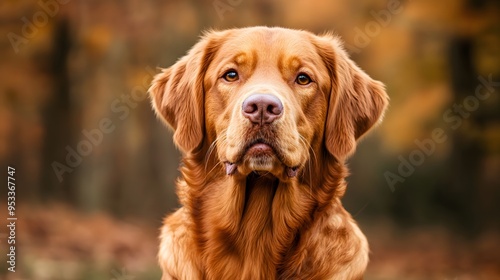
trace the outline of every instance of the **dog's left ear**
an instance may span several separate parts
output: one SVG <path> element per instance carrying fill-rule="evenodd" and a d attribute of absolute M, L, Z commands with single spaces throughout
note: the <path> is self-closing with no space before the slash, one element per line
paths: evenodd
<path fill-rule="evenodd" d="M 342 161 L 349 157 L 355 150 L 357 140 L 375 125 L 381 121 L 388 104 L 389 98 L 382 83 L 372 79 L 351 60 L 341 44 L 340 39 L 327 35 L 320 38 L 316 45 L 319 53 L 322 57 L 330 73 L 332 83 L 326 123 L 324 140 L 326 148 L 333 156 Z"/>

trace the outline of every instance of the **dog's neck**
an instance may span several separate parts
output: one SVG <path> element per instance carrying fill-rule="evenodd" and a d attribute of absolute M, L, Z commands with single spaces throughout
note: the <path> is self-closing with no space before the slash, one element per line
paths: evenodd
<path fill-rule="evenodd" d="M 181 171 L 186 184 L 179 184 L 179 194 L 181 201 L 188 210 L 193 221 L 193 229 L 196 233 L 198 251 L 202 256 L 207 274 L 216 275 L 222 279 L 237 279 L 244 275 L 251 279 L 262 279 L 262 276 L 276 275 L 280 265 L 292 252 L 299 239 L 298 231 L 310 225 L 312 216 L 329 206 L 334 198 L 343 195 L 343 179 L 346 173 L 342 165 L 336 163 L 332 166 L 319 166 L 303 169 L 303 175 L 285 182 L 270 175 L 261 175 L 253 173 L 247 176 L 227 176 L 222 168 L 218 168 L 217 164 L 207 167 L 201 157 L 193 154 L 186 157 Z M 237 271 L 231 271 L 236 267 L 242 268 Z M 183 190 L 182 185 L 188 186 Z"/>

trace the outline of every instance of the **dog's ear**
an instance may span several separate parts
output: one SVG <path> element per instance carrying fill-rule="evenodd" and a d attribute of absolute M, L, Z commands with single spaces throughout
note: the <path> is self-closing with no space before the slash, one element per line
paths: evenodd
<path fill-rule="evenodd" d="M 376 124 L 380 122 L 387 107 L 389 98 L 382 83 L 372 79 L 351 60 L 338 38 L 327 35 L 320 38 L 317 45 L 318 51 L 322 57 L 330 73 L 331 85 L 331 90 L 324 137 L 325 145 L 330 154 L 342 161 L 351 155 L 355 150 L 357 140 Z"/>
<path fill-rule="evenodd" d="M 163 69 L 162 72 L 156 75 L 149 90 L 150 96 L 154 110 L 161 119 L 173 129 L 174 133 L 174 142 L 181 151 L 186 152 L 191 151 L 196 148 L 202 143 L 204 135 L 204 87 L 203 85 L 205 73 L 216 52 L 217 49 L 220 44 L 221 35 L 213 31 L 204 35 L 202 39 L 183 57 L 168 69 Z"/>

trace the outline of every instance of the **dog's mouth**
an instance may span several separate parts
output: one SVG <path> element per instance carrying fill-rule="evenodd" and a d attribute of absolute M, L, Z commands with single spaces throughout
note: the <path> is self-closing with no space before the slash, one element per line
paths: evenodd
<path fill-rule="evenodd" d="M 243 157 L 256 157 L 254 158 L 263 157 L 267 157 L 278 156 L 277 150 L 275 149 L 273 144 L 272 143 L 261 138 L 260 138 L 253 141 L 246 145 L 246 146 L 243 150 Z"/>
<path fill-rule="evenodd" d="M 226 173 L 228 175 L 232 175 L 237 172 L 239 166 L 243 165 L 249 168 L 253 173 L 272 173 L 278 169 L 285 168 L 285 172 L 288 177 L 296 177 L 299 167 L 290 167 L 285 164 L 284 158 L 279 149 L 277 149 L 274 143 L 263 138 L 259 138 L 248 142 L 242 150 L 236 162 L 225 161 Z M 279 165 L 282 168 L 278 168 Z"/>

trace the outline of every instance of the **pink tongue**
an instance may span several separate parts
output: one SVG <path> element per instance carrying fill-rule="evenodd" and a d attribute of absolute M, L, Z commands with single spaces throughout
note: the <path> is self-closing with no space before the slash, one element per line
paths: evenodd
<path fill-rule="evenodd" d="M 226 174 L 229 175 L 233 175 L 236 171 L 237 169 L 237 165 L 233 163 L 227 162 L 225 163 L 226 169 Z"/>

